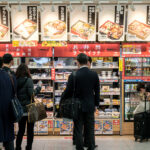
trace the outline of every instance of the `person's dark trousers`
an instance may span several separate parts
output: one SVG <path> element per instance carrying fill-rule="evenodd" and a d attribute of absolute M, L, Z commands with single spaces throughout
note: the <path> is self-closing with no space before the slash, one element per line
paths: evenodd
<path fill-rule="evenodd" d="M 77 120 L 74 120 L 75 131 L 74 133 L 76 146 L 76 150 L 84 150 L 83 137 L 84 139 L 83 135 L 83 131 L 84 127 L 88 130 L 85 131 L 86 138 L 88 141 L 88 150 L 94 150 L 95 146 L 95 142 L 93 141 L 95 141 L 94 128 L 94 112 L 89 112 L 91 113 L 85 112 L 81 112 Z"/>
<path fill-rule="evenodd" d="M 21 146 L 22 142 L 26 127 L 26 122 L 27 124 L 27 143 L 26 150 L 30 150 L 32 149 L 32 145 L 34 136 L 34 123 L 28 123 L 28 118 L 29 117 L 25 116 L 20 120 L 19 125 L 19 129 L 16 141 L 16 150 L 21 150 Z"/>
<path fill-rule="evenodd" d="M 9 141 L 11 142 L 4 142 L 3 145 L 5 149 L 6 150 L 14 150 L 14 141 Z"/>

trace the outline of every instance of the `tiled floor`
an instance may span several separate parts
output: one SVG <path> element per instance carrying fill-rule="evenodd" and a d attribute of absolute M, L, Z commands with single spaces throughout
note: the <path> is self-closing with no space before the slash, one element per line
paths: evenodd
<path fill-rule="evenodd" d="M 137 142 L 135 142 L 133 137 L 127 136 L 101 136 L 96 138 L 96 143 L 99 147 L 98 146 L 98 150 L 150 150 L 150 141 L 141 143 Z M 33 146 L 33 150 L 74 150 L 74 146 L 73 148 L 72 143 L 71 137 L 35 137 L 34 143 Z M 24 140 L 23 145 L 23 150 L 25 146 L 26 140 Z"/>

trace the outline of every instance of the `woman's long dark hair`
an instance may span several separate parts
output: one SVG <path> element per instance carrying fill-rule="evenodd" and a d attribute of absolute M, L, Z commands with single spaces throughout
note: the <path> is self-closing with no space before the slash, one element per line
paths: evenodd
<path fill-rule="evenodd" d="M 26 77 L 31 78 L 30 71 L 27 65 L 23 63 L 22 64 L 21 63 L 17 69 L 16 74 L 16 78 L 22 77 Z"/>

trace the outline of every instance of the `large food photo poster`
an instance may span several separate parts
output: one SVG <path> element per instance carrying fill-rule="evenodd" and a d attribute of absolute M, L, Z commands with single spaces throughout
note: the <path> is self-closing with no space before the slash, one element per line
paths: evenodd
<path fill-rule="evenodd" d="M 56 5 L 50 6 L 43 5 L 44 12 L 41 12 L 41 27 L 42 37 L 42 41 L 67 41 L 67 10 L 66 6 L 60 6 Z"/>
<path fill-rule="evenodd" d="M 98 33 L 99 41 L 124 41 L 124 37 L 125 23 L 125 6 L 107 5 L 101 5 L 102 9 L 99 12 L 99 18 Z"/>
<path fill-rule="evenodd" d="M 79 5 L 74 5 L 73 4 L 72 9 L 70 12 L 70 41 L 95 41 L 96 39 L 96 21 L 95 6 Z"/>
<path fill-rule="evenodd" d="M 9 12 L 6 10 L 6 6 L 0 6 L 0 41 L 3 42 L 9 42 L 10 40 L 10 24 L 9 20 L 10 20 L 9 16 Z"/>
<path fill-rule="evenodd" d="M 12 5 L 12 13 L 11 11 L 12 19 L 12 25 L 13 37 L 13 41 L 24 40 L 29 41 L 33 41 L 31 40 L 37 41 L 39 40 L 38 31 L 38 17 L 37 6 L 32 6 L 22 5 L 22 10 L 20 11 L 18 10 L 18 6 L 16 5 Z"/>
<path fill-rule="evenodd" d="M 133 5 L 129 6 L 128 11 L 128 15 L 127 32 L 128 32 L 127 35 L 127 41 L 149 41 L 150 39 L 150 6 L 144 5 L 136 5 L 132 6 Z"/>

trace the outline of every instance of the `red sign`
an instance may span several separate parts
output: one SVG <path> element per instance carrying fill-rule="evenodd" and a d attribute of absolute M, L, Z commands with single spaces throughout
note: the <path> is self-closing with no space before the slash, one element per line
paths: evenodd
<path fill-rule="evenodd" d="M 55 68 L 52 68 L 51 71 L 51 80 L 55 80 Z"/>
<path fill-rule="evenodd" d="M 88 56 L 95 57 L 119 57 L 120 55 L 120 45 L 118 44 L 68 44 L 68 46 L 66 47 L 55 47 L 55 57 L 75 57 L 80 53 L 84 53 L 88 55 Z"/>
<path fill-rule="evenodd" d="M 52 57 L 52 48 L 46 47 L 42 47 L 41 44 L 37 44 L 39 45 L 36 47 L 13 47 L 12 44 L 1 44 L 0 47 L 0 56 L 2 56 L 6 53 L 8 53 L 12 54 L 13 57 Z"/>
<path fill-rule="evenodd" d="M 120 125 L 120 120 L 113 120 L 113 125 Z"/>
<path fill-rule="evenodd" d="M 125 57 L 150 57 L 150 43 L 128 43 L 130 44 L 126 43 L 122 45 L 122 56 Z"/>

